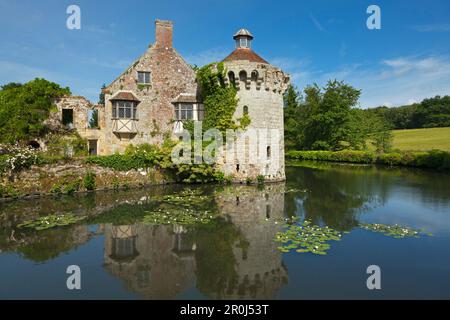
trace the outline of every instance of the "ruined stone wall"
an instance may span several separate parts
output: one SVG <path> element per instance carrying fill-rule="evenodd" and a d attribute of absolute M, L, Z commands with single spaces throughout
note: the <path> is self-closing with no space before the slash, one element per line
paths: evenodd
<path fill-rule="evenodd" d="M 98 147 L 99 145 L 98 153 L 103 154 L 106 152 L 105 147 L 105 111 L 103 106 L 93 104 L 85 98 L 80 96 L 67 96 L 56 100 L 55 103 L 56 109 L 51 112 L 49 118 L 46 123 L 52 130 L 57 130 L 63 127 L 62 121 L 64 109 L 73 109 L 73 127 L 82 138 L 89 140 L 98 140 Z M 98 110 L 98 128 L 89 128 L 89 121 L 88 112 L 91 110 Z"/>
<path fill-rule="evenodd" d="M 61 193 L 65 193 L 64 189 L 77 181 L 79 182 L 79 189 L 75 191 L 85 191 L 82 181 L 88 171 L 95 174 L 96 186 L 96 190 L 135 187 L 171 183 L 163 172 L 153 168 L 136 170 L 122 171 L 118 171 L 91 164 L 87 164 L 82 161 L 71 160 L 70 163 L 51 164 L 42 166 L 34 166 L 27 170 L 22 171 L 9 176 L 5 175 L 0 178 L 0 186 L 5 189 L 11 188 L 16 191 L 18 197 L 35 196 L 42 196 L 55 192 L 55 188 L 59 186 Z"/>

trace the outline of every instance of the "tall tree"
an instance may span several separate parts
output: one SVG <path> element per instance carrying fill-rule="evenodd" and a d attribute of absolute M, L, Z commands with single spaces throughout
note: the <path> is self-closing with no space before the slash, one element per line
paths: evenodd
<path fill-rule="evenodd" d="M 99 95 L 99 99 L 98 103 L 99 105 L 103 105 L 104 107 L 105 103 L 105 96 L 104 89 L 107 87 L 105 86 L 107 85 L 103 84 Z"/>
<path fill-rule="evenodd" d="M 339 150 L 347 147 L 346 143 L 352 135 L 350 124 L 352 113 L 352 107 L 356 106 L 360 95 L 360 91 L 340 81 L 334 80 L 328 82 L 326 86 L 322 90 L 316 85 L 306 88 L 305 93 L 306 95 L 304 113 L 305 111 L 305 122 L 303 132 L 303 140 L 304 148 L 318 150 Z"/>
<path fill-rule="evenodd" d="M 287 149 L 294 149 L 299 148 L 300 137 L 299 136 L 300 131 L 299 124 L 299 115 L 300 97 L 299 93 L 293 85 L 290 85 L 284 95 L 284 115 L 285 145 Z"/>
<path fill-rule="evenodd" d="M 70 88 L 61 88 L 58 84 L 50 82 L 44 79 L 36 79 L 23 85 L 17 84 L 10 84 L 3 86 L 0 92 L 0 142 L 13 143 L 28 140 L 40 136 L 46 132 L 46 127 L 44 122 L 48 117 L 55 99 L 62 96 L 70 94 Z"/>

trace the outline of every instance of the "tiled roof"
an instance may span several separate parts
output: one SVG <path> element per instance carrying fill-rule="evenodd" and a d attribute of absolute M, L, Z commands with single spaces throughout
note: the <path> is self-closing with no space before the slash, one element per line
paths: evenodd
<path fill-rule="evenodd" d="M 269 64 L 267 61 L 260 57 L 260 56 L 250 49 L 246 48 L 237 48 L 237 49 L 233 51 L 230 55 L 223 60 L 223 61 L 227 61 L 246 60 L 252 62 L 257 62 L 262 63 Z"/>
<path fill-rule="evenodd" d="M 140 101 L 133 93 L 129 92 L 119 92 L 119 93 L 113 96 L 110 100 L 118 100 L 135 101 Z"/>

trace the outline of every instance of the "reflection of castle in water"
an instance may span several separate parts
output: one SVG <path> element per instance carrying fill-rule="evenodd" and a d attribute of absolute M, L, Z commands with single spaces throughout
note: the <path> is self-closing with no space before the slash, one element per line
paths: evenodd
<path fill-rule="evenodd" d="M 227 227 L 221 226 L 217 228 L 226 228 L 228 234 L 240 234 L 228 242 L 213 229 L 188 230 L 179 226 L 147 226 L 140 224 L 125 226 L 105 225 L 105 266 L 113 275 L 122 279 L 127 289 L 137 293 L 148 299 L 173 299 L 197 282 L 197 288 L 203 293 L 213 298 L 232 299 L 272 299 L 287 280 L 287 272 L 282 263 L 282 257 L 273 239 L 280 226 L 265 220 L 283 218 L 284 206 L 284 184 L 273 184 L 261 190 L 251 187 L 234 187 L 219 193 L 215 198 L 219 211 L 224 218 L 223 222 Z M 230 262 L 233 269 L 232 273 L 226 271 L 226 266 L 217 267 L 218 261 Z M 217 242 L 221 242 L 219 247 L 228 246 L 228 250 L 216 250 Z M 230 227 L 234 232 L 228 232 Z M 232 256 L 226 256 L 228 251 Z"/>
<path fill-rule="evenodd" d="M 105 266 L 111 273 L 125 281 L 125 285 L 128 290 L 138 293 L 149 299 L 172 299 L 189 286 L 194 281 L 195 267 L 195 261 L 194 256 L 195 244 L 182 243 L 183 228 L 175 228 L 168 226 L 148 226 L 140 224 L 126 226 L 115 226 L 109 225 L 105 226 Z"/>

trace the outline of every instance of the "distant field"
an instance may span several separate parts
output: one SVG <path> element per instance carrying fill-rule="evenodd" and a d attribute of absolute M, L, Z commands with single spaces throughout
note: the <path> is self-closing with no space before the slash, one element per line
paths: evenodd
<path fill-rule="evenodd" d="M 393 130 L 393 148 L 395 149 L 417 151 L 424 151 L 434 149 L 438 149 L 448 151 L 450 151 L 450 127 L 443 128 L 416 129 L 404 130 Z"/>

